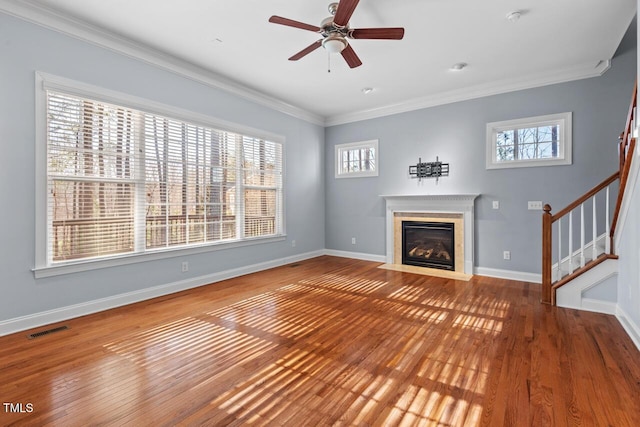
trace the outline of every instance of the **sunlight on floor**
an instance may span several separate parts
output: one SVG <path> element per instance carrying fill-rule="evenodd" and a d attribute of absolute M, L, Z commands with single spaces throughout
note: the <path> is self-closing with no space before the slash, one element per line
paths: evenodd
<path fill-rule="evenodd" d="M 350 424 L 375 423 L 401 425 L 473 425 L 479 420 L 488 374 L 483 367 L 487 365 L 481 356 L 466 357 L 466 346 L 484 346 L 489 358 L 492 339 L 501 332 L 504 318 L 509 310 L 508 302 L 482 304 L 482 300 L 470 298 L 468 306 L 461 310 L 442 298 L 434 301 L 427 286 L 406 285 L 386 294 L 387 282 L 367 280 L 332 274 L 327 274 L 303 280 L 194 317 L 189 317 L 133 334 L 127 338 L 105 345 L 106 349 L 141 367 L 171 380 L 198 375 L 203 384 L 210 383 L 230 369 L 246 369 L 247 375 L 243 381 L 230 385 L 209 403 L 210 412 L 222 411 L 243 422 L 266 422 L 276 417 L 281 420 L 304 412 L 310 421 L 323 419 Z M 449 348 L 453 339 L 457 351 L 445 359 L 432 358 L 444 340 Z M 189 360 L 177 356 L 187 349 Z"/>

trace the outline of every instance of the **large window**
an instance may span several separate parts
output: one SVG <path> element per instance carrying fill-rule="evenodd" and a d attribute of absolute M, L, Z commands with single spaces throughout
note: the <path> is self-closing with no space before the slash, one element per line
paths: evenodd
<path fill-rule="evenodd" d="M 282 185 L 282 144 L 252 135 L 224 130 L 174 117 L 145 111 L 50 89 L 46 91 L 46 157 L 47 179 L 46 214 L 46 264 L 37 267 L 49 267 L 57 264 L 100 259 L 272 237 L 283 234 Z"/>
<path fill-rule="evenodd" d="M 564 164 L 571 164 L 571 112 L 552 115 L 542 116 L 491 123 L 487 124 L 487 150 L 486 165 L 487 169 L 535 166 L 544 166 Z"/>

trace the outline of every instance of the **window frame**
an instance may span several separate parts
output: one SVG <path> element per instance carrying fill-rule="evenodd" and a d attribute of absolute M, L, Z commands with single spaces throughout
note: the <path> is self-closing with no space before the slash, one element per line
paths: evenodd
<path fill-rule="evenodd" d="M 285 138 L 281 135 L 218 119 L 210 116 L 142 98 L 57 76 L 41 72 L 35 72 L 35 96 L 36 100 L 35 123 L 35 220 L 35 265 L 32 270 L 36 278 L 46 277 L 162 259 L 285 240 L 286 236 L 285 189 Z M 81 259 L 51 263 L 48 250 L 49 244 L 48 191 L 47 132 L 47 91 L 54 91 L 141 111 L 145 113 L 154 114 L 196 125 L 238 134 L 279 144 L 281 153 L 281 177 L 276 204 L 276 233 L 271 235 L 210 242 L 185 246 L 173 246 L 96 258 Z"/>
<path fill-rule="evenodd" d="M 347 178 L 370 177 L 379 176 L 379 142 L 377 138 L 373 140 L 370 140 L 357 142 L 338 144 L 335 145 L 335 178 Z M 374 168 L 370 170 L 353 172 L 345 171 L 343 162 L 342 161 L 343 152 L 357 150 L 361 149 L 373 149 L 375 157 L 374 160 Z"/>
<path fill-rule="evenodd" d="M 486 169 L 498 169 L 528 167 L 555 166 L 566 165 L 572 164 L 572 112 L 560 113 L 495 122 L 487 123 L 486 128 Z M 553 158 L 525 159 L 518 159 L 503 161 L 497 161 L 497 142 L 496 138 L 498 133 L 508 130 L 541 127 L 551 125 L 559 125 L 557 145 L 558 143 L 558 156 Z"/>

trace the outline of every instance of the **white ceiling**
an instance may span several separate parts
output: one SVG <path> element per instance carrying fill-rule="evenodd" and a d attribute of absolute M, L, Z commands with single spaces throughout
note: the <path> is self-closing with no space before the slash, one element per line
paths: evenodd
<path fill-rule="evenodd" d="M 635 13 L 637 0 L 361 0 L 351 19 L 351 28 L 386 27 L 405 27 L 404 40 L 352 40 L 351 44 L 364 65 L 350 70 L 340 55 L 332 56 L 328 74 L 328 53 L 320 48 L 295 63 L 286 59 L 321 37 L 315 33 L 267 22 L 272 14 L 318 26 L 328 14 L 328 0 L 57 0 L 26 0 L 21 3 L 49 9 L 188 62 L 249 89 L 311 113 L 327 123 L 332 124 L 495 93 L 600 74 L 605 70 Z M 458 61 L 470 64 L 463 72 L 453 72 L 448 69 Z M 520 21 L 510 22 L 505 16 L 514 10 L 522 13 Z M 362 91 L 367 86 L 375 90 L 366 96 Z"/>

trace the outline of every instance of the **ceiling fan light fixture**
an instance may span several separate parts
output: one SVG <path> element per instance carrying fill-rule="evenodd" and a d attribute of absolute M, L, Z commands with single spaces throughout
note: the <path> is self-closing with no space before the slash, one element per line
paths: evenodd
<path fill-rule="evenodd" d="M 329 36 L 322 41 L 322 45 L 328 52 L 333 53 L 339 53 L 343 51 L 347 46 L 347 41 L 343 37 L 337 36 Z"/>
<path fill-rule="evenodd" d="M 347 64 L 352 69 L 361 66 L 362 62 L 348 41 L 348 39 L 393 40 L 401 40 L 404 36 L 404 28 L 400 27 L 378 28 L 363 28 L 351 29 L 349 21 L 360 0 L 342 0 L 338 2 L 334 2 L 329 5 L 329 11 L 332 16 L 324 19 L 320 26 L 313 25 L 275 15 L 271 16 L 268 21 L 272 23 L 300 29 L 320 34 L 321 38 L 289 58 L 290 61 L 297 61 L 322 46 L 329 53 L 340 53 Z"/>

